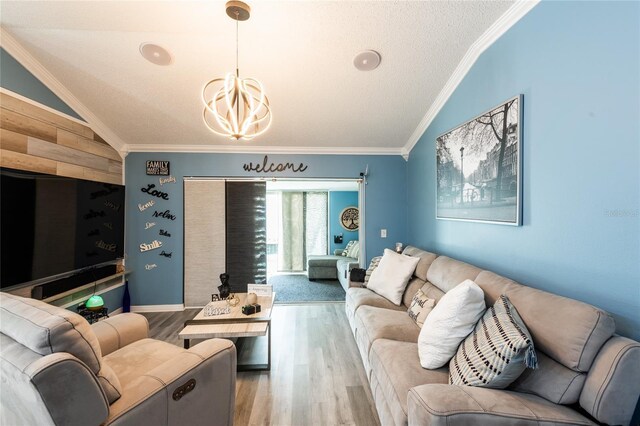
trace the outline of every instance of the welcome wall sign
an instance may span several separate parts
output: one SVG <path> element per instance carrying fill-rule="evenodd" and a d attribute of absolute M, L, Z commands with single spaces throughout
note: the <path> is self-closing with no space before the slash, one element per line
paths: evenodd
<path fill-rule="evenodd" d="M 280 163 L 277 164 L 272 162 L 270 163 L 267 155 L 265 155 L 263 159 L 262 163 L 254 163 L 250 162 L 243 165 L 243 169 L 248 172 L 254 171 L 258 173 L 263 173 L 284 172 L 289 170 L 295 173 L 307 171 L 308 166 L 303 163 L 295 164 L 290 162 Z"/>

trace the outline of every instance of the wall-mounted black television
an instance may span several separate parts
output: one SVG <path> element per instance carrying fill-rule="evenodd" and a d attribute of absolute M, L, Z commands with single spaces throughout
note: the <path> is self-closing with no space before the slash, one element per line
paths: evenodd
<path fill-rule="evenodd" d="M 85 278 L 72 280 L 78 287 L 97 278 L 94 270 L 113 264 L 124 255 L 124 218 L 125 186 L 4 168 L 0 168 L 0 258 L 1 262 L 0 283 L 1 290 L 55 281 L 74 276 Z"/>

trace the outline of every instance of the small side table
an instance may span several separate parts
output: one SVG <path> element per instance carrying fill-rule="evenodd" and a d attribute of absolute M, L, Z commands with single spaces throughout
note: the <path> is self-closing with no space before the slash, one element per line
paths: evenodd
<path fill-rule="evenodd" d="M 78 306 L 77 313 L 82 316 L 91 324 L 97 322 L 103 318 L 109 318 L 108 312 L 108 308 L 104 307 L 96 310 L 90 310 L 82 306 Z"/>

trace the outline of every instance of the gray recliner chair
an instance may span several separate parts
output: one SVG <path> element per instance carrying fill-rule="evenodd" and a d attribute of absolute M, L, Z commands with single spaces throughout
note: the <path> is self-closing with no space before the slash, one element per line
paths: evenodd
<path fill-rule="evenodd" d="M 168 343 L 148 338 L 148 324 L 145 317 L 131 313 L 118 315 L 90 326 L 87 321 L 76 313 L 32 299 L 0 293 L 0 425 L 175 425 L 179 424 L 202 425 L 233 425 L 236 373 L 236 349 L 231 341 L 220 339 L 207 340 L 187 350 Z"/>

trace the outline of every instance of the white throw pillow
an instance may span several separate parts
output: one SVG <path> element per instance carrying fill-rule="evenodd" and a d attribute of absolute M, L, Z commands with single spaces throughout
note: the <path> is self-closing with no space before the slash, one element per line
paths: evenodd
<path fill-rule="evenodd" d="M 405 288 L 414 271 L 420 258 L 398 254 L 391 250 L 385 249 L 384 254 L 378 266 L 372 273 L 368 283 L 367 288 L 386 298 L 396 305 L 400 306 Z"/>
<path fill-rule="evenodd" d="M 446 293 L 435 306 L 425 320 L 418 339 L 418 348 L 420 361 L 423 368 L 432 369 L 440 368 L 449 362 L 456 352 L 459 345 L 473 330 L 475 326 L 486 310 L 483 291 L 473 280 L 465 280 Z"/>

